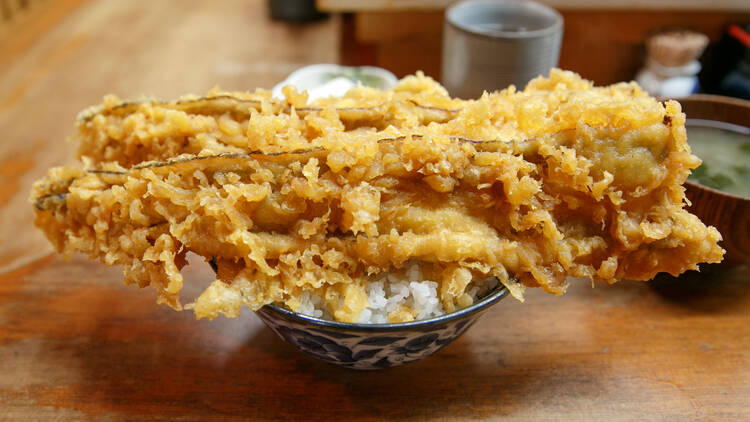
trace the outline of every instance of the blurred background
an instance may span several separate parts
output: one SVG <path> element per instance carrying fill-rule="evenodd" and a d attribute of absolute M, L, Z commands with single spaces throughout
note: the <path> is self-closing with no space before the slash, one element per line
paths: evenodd
<path fill-rule="evenodd" d="M 131 94 L 150 93 L 172 96 L 187 90 L 202 90 L 214 82 L 230 89 L 246 89 L 258 86 L 270 87 L 298 67 L 317 62 L 382 66 L 400 77 L 421 70 L 439 80 L 444 11 L 453 2 L 446 0 L 226 0 L 211 2 L 184 1 L 44 0 L 0 0 L 0 92 L 7 92 L 9 83 L 17 86 L 19 74 L 35 71 L 38 79 L 44 71 L 23 63 L 44 57 L 47 64 L 69 61 L 72 67 L 86 73 L 85 80 L 60 80 L 67 86 L 95 85 L 103 78 L 110 90 Z M 718 90 L 723 77 L 739 66 L 750 37 L 738 39 L 727 31 L 731 24 L 750 24 L 750 2 L 743 0 L 640 0 L 636 1 L 548 0 L 542 2 L 560 11 L 566 21 L 559 66 L 576 72 L 600 85 L 633 79 L 645 63 L 647 39 L 661 30 L 671 28 L 689 29 L 706 35 L 711 44 L 702 58 L 702 79 L 706 90 Z"/>
<path fill-rule="evenodd" d="M 540 2 L 558 10 L 564 17 L 564 33 L 559 65 L 599 84 L 605 84 L 633 80 L 646 59 L 646 43 L 650 36 L 667 29 L 686 29 L 707 35 L 713 46 L 721 46 L 710 58 L 723 62 L 724 67 L 734 67 L 742 57 L 740 42 L 727 34 L 730 24 L 750 24 L 750 2 L 743 0 L 662 0 L 638 1 L 548 0 Z M 341 61 L 347 64 L 374 64 L 388 68 L 400 77 L 421 68 L 429 75 L 439 76 L 444 9 L 453 2 L 445 0 L 404 1 L 400 2 L 385 1 L 319 0 L 317 6 L 323 10 L 342 14 L 342 28 Z"/>

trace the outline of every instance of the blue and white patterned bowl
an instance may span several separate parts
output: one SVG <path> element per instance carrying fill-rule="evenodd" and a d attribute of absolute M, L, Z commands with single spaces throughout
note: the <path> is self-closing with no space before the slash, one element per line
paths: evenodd
<path fill-rule="evenodd" d="M 299 314 L 277 306 L 269 305 L 259 309 L 256 313 L 267 326 L 285 341 L 301 351 L 327 362 L 354 369 L 377 369 L 399 365 L 421 359 L 438 351 L 460 336 L 491 306 L 507 296 L 508 290 L 501 285 L 471 306 L 443 316 L 405 323 L 383 324 L 358 324 L 329 321 Z"/>

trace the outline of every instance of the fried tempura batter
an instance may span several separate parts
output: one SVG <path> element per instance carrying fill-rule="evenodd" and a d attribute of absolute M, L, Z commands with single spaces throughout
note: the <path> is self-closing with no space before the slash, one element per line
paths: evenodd
<path fill-rule="evenodd" d="M 279 302 L 295 310 L 304 291 L 322 296 L 336 320 L 354 322 L 367 304 L 366 284 L 377 274 L 402 271 L 408 261 L 419 261 L 429 278 L 438 282 L 440 299 L 448 312 L 466 304 L 465 288 L 470 280 L 494 275 L 520 300 L 524 286 L 539 286 L 550 293 L 563 294 L 567 276 L 610 282 L 623 278 L 647 280 L 659 272 L 680 273 L 701 263 L 721 261 L 720 234 L 686 211 L 683 182 L 700 161 L 690 153 L 679 103 L 659 103 L 631 83 L 597 89 L 573 73 L 554 70 L 548 79 L 537 78 L 521 93 L 512 88 L 471 101 L 452 99 L 433 80 L 419 75 L 405 78 L 391 91 L 354 88 L 344 98 L 320 100 L 308 105 L 306 95 L 287 88 L 285 101 L 272 100 L 268 92 L 244 93 L 211 92 L 205 97 L 186 97 L 171 103 L 148 101 L 123 103 L 112 97 L 79 115 L 76 137 L 83 166 L 53 168 L 32 190 L 38 224 L 61 253 L 84 252 L 107 263 L 124 265 L 126 282 L 157 286 L 160 302 L 179 310 L 185 252 L 192 251 L 215 264 L 219 278 L 191 305 L 198 317 L 236 316 L 243 304 L 253 309 Z"/>

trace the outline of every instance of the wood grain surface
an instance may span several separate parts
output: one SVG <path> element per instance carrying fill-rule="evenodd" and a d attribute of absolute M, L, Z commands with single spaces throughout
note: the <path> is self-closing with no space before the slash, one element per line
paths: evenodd
<path fill-rule="evenodd" d="M 122 271 L 76 257 L 66 264 L 32 226 L 31 205 L 26 202 L 30 185 L 47 167 L 68 161 L 74 147 L 65 142 L 77 112 L 111 92 L 127 97 L 149 94 L 168 98 L 187 92 L 201 92 L 217 84 L 230 90 L 272 85 L 296 67 L 315 62 L 337 62 L 340 21 L 336 16 L 319 23 L 293 26 L 269 21 L 262 1 L 187 2 L 49 0 L 34 22 L 0 43 L 0 365 L 0 421 L 157 420 L 474 420 L 707 421 L 750 420 L 750 286 L 748 269 L 712 269 L 677 280 L 664 278 L 652 283 L 625 282 L 593 288 L 586 282 L 573 282 L 567 294 L 559 298 L 533 290 L 523 304 L 508 298 L 489 311 L 467 334 L 433 357 L 402 367 L 373 372 L 358 372 L 332 366 L 302 355 L 274 336 L 249 310 L 235 320 L 196 321 L 190 312 L 179 313 L 156 305 L 154 291 L 122 285 Z M 187 300 L 212 279 L 209 267 L 192 262 L 185 270 Z"/>

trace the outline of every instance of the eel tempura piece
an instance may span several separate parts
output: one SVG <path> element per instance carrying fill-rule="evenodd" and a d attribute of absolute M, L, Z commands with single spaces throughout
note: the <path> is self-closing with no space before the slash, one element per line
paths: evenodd
<path fill-rule="evenodd" d="M 199 317 L 236 316 L 243 304 L 253 309 L 276 302 L 295 310 L 304 294 L 319 295 L 338 321 L 354 321 L 367 304 L 366 285 L 381 273 L 401 273 L 409 262 L 420 262 L 427 278 L 437 281 L 440 300 L 447 312 L 468 305 L 466 291 L 471 280 L 495 276 L 520 300 L 525 285 L 563 294 L 568 276 L 608 282 L 624 278 L 648 281 L 661 271 L 677 275 L 704 262 L 720 262 L 724 252 L 718 245 L 721 235 L 685 210 L 684 180 L 701 161 L 690 153 L 679 103 L 659 103 L 631 83 L 599 88 L 569 72 L 553 70 L 549 78 L 537 78 L 521 93 L 512 88 L 468 101 L 451 99 L 437 83 L 420 75 L 405 78 L 391 91 L 355 88 L 342 98 L 307 103 L 306 94 L 286 89 L 287 100 L 274 100 L 263 90 L 252 94 L 212 92 L 205 97 L 187 97 L 172 103 L 145 101 L 124 103 L 112 98 L 80 115 L 76 133 L 82 165 L 54 168 L 32 188 L 38 224 L 58 250 L 68 255 L 77 252 L 124 267 L 126 283 L 157 286 L 159 301 L 181 310 L 179 294 L 183 281 L 180 272 L 188 250 L 204 257 L 217 268 L 217 279 L 189 306 Z"/>

